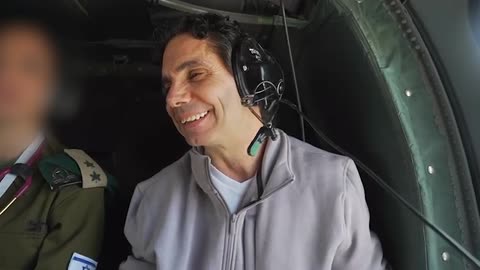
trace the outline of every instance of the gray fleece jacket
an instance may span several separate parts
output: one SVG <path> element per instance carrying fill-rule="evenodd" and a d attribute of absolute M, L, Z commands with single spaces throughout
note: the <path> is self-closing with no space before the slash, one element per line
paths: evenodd
<path fill-rule="evenodd" d="M 386 268 L 380 243 L 375 235 L 369 230 L 369 214 L 360 177 L 353 162 L 348 158 L 326 152 L 291 137 L 279 130 L 279 139 L 268 142 L 264 157 L 261 173 L 265 189 L 258 201 L 257 185 L 251 184 L 243 200 L 243 208 L 231 216 L 225 203 L 211 182 L 209 171 L 210 159 L 194 148 L 177 161 L 150 179 L 138 185 L 132 199 L 125 227 L 125 234 L 132 246 L 132 255 L 120 266 L 120 270 L 255 270 L 378 270 Z"/>

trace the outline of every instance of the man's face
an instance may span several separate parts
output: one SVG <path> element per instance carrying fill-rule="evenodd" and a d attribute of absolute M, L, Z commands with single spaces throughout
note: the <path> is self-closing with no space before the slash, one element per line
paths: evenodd
<path fill-rule="evenodd" d="M 55 54 L 53 46 L 43 32 L 30 25 L 18 23 L 6 26 L 0 29 L 0 127 L 4 124 L 15 123 L 26 124 L 42 120 L 46 115 L 48 102 L 52 93 L 55 65 Z"/>
<path fill-rule="evenodd" d="M 194 39 L 190 34 L 181 34 L 172 39 L 167 45 L 163 57 L 162 75 L 165 88 L 167 92 L 166 103 L 167 111 L 178 130 L 185 138 L 188 143 L 193 146 L 219 146 L 231 143 L 233 138 L 242 132 L 241 127 L 246 125 L 247 121 L 251 121 L 252 115 L 247 108 L 243 107 L 232 75 L 215 52 L 207 40 Z"/>

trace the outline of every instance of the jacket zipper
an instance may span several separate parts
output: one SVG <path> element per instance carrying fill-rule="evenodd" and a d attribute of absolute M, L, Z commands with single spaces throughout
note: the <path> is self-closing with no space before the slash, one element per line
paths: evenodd
<path fill-rule="evenodd" d="M 240 210 L 237 214 L 233 214 L 230 216 L 230 212 L 226 203 L 222 197 L 214 190 L 214 192 L 217 198 L 221 203 L 226 211 L 227 215 L 227 219 L 228 225 L 226 230 L 227 232 L 227 239 L 226 243 L 227 251 L 224 255 L 222 259 L 223 263 L 223 268 L 226 270 L 234 270 L 234 258 L 236 243 L 236 236 L 238 217 L 241 212 L 245 212 L 266 200 L 274 194 L 287 186 L 293 182 L 293 179 L 290 180 L 279 186 L 273 190 L 264 197 L 251 204 Z M 208 170 L 209 164 L 207 160 L 206 164 L 207 172 L 207 176 L 209 177 L 210 185 L 213 186 L 210 174 Z"/>
<path fill-rule="evenodd" d="M 236 230 L 238 218 L 238 214 L 233 214 L 231 217 L 229 227 L 229 233 L 228 237 L 230 238 L 228 249 L 228 259 L 226 269 L 229 270 L 233 270 L 234 268 L 234 258 L 236 243 L 237 234 Z"/>
<path fill-rule="evenodd" d="M 237 214 L 233 214 L 231 217 L 229 227 L 229 233 L 228 250 L 227 256 L 228 262 L 226 270 L 234 270 L 234 263 L 236 247 L 237 237 L 237 228 L 238 218 L 242 212 L 245 212 L 266 200 L 274 194 L 288 185 L 293 182 L 293 178 L 290 181 L 286 182 L 269 193 L 264 197 L 260 200 L 253 203 L 240 210 Z"/>
<path fill-rule="evenodd" d="M 218 193 L 214 188 L 213 190 L 215 195 L 222 205 L 226 213 L 227 224 L 226 229 L 226 240 L 225 247 L 227 247 L 226 252 L 224 252 L 222 259 L 222 269 L 230 269 L 230 252 L 232 244 L 231 245 L 232 239 L 232 233 L 234 233 L 233 228 L 234 230 L 234 216 L 236 221 L 236 216 L 235 214 L 231 216 L 230 217 L 230 212 L 226 203 L 222 197 Z M 206 161 L 206 175 L 208 176 L 209 180 L 211 186 L 213 186 L 213 183 L 211 179 L 210 173 L 208 169 L 210 165 L 209 161 Z"/>
<path fill-rule="evenodd" d="M 228 265 L 229 264 L 231 255 L 230 256 L 230 251 L 232 244 L 231 245 L 232 239 L 232 235 L 234 232 L 234 216 L 236 221 L 236 215 L 229 216 L 229 212 L 230 213 L 226 204 L 222 197 L 217 193 L 219 192 L 215 192 L 215 194 L 217 198 L 221 203 L 227 213 L 227 219 L 226 234 L 226 238 L 225 236 L 226 241 L 225 245 L 226 249 L 222 258 L 222 269 L 230 269 Z"/>

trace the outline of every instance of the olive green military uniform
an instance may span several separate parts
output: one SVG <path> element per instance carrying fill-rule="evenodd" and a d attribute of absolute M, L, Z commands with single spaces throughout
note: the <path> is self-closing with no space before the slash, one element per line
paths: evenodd
<path fill-rule="evenodd" d="M 33 182 L 29 190 L 9 207 L 0 217 L 0 270 L 60 270 L 67 269 L 73 254 L 77 253 L 97 261 L 101 250 L 103 238 L 105 209 L 104 198 L 105 193 L 103 187 L 87 188 L 82 188 L 82 184 L 74 184 L 61 186 L 52 190 L 51 185 L 39 168 L 41 161 L 34 166 Z M 24 182 L 18 178 L 0 199 L 0 209 L 4 208 Z M 63 153 L 63 149 L 53 144 L 47 144 L 43 153 L 42 160 L 51 156 Z"/>

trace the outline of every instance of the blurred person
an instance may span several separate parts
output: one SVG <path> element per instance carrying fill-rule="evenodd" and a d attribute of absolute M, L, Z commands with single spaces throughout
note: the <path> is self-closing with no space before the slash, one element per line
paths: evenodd
<path fill-rule="evenodd" d="M 48 132 L 47 121 L 52 110 L 52 104 L 60 84 L 63 61 L 59 39 L 52 27 L 42 19 L 23 14 L 9 15 L 0 18 L 0 269 L 37 270 L 67 269 L 72 270 L 95 270 L 101 249 L 104 227 L 104 188 L 107 184 L 107 176 L 97 163 L 81 150 L 66 149 L 52 139 Z"/>
<path fill-rule="evenodd" d="M 237 24 L 222 16 L 207 14 L 186 17 L 166 35 L 162 63 L 162 74 L 166 100 L 166 109 L 179 132 L 192 147 L 183 157 L 148 180 L 138 185 L 132 199 L 125 227 L 125 234 L 132 247 L 132 255 L 120 266 L 120 270 L 210 270 L 214 269 L 277 270 L 381 270 L 387 267 L 378 237 L 369 228 L 369 213 L 361 180 L 354 163 L 351 159 L 324 151 L 289 136 L 281 130 L 271 128 L 283 90 L 283 73 L 276 60 L 254 40 L 241 30 Z"/>

